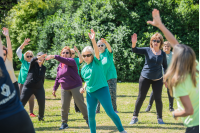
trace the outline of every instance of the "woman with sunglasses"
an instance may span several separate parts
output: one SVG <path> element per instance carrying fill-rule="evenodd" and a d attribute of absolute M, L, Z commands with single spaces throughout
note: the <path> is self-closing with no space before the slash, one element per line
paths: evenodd
<path fill-rule="evenodd" d="M 103 38 L 100 38 L 102 39 L 97 42 L 98 49 L 100 53 L 100 58 L 103 66 L 105 77 L 106 75 L 106 79 L 109 87 L 110 96 L 111 94 L 112 105 L 115 112 L 118 113 L 117 109 L 116 98 L 117 79 L 117 74 L 113 59 L 113 51 L 109 43 Z M 100 103 L 98 100 L 98 103 L 96 113 L 100 113 Z"/>
<path fill-rule="evenodd" d="M 150 42 L 150 47 L 144 47 L 140 48 L 136 47 L 137 38 L 137 34 L 135 33 L 134 33 L 131 38 L 132 42 L 132 51 L 137 54 L 141 54 L 145 55 L 145 63 L 143 68 L 141 74 L 139 81 L 139 92 L 138 97 L 136 102 L 132 120 L 131 120 L 130 124 L 134 124 L 138 122 L 138 115 L 144 100 L 145 100 L 147 93 L 150 87 L 151 84 L 154 95 L 155 101 L 156 102 L 157 118 L 158 124 L 165 124 L 162 119 L 162 106 L 163 108 L 162 101 L 162 97 L 161 99 L 162 92 L 163 82 L 162 65 L 164 69 L 165 72 L 167 68 L 167 61 L 165 52 L 164 52 L 161 50 L 163 46 L 163 38 L 161 34 L 157 33 L 156 33 L 151 37 Z"/>
<path fill-rule="evenodd" d="M 28 51 L 24 53 L 26 54 L 22 54 L 22 50 L 25 49 L 23 48 L 29 44 L 30 40 L 29 38 L 25 39 L 22 45 L 18 48 L 16 52 L 18 57 L 22 64 L 20 70 L 19 77 L 18 75 L 18 80 L 20 92 L 20 95 L 24 84 L 25 83 L 29 68 L 31 59 L 33 58 L 33 53 L 32 51 Z M 34 106 L 34 95 L 32 95 L 29 100 L 29 112 L 31 117 L 35 117 L 36 116 L 33 112 Z"/>
<path fill-rule="evenodd" d="M 27 102 L 33 94 L 34 94 L 37 100 L 39 108 L 38 119 L 39 121 L 43 121 L 45 108 L 45 96 L 44 83 L 46 68 L 43 64 L 44 64 L 46 54 L 42 53 L 44 52 L 39 52 L 38 54 L 37 52 L 37 57 L 33 57 L 30 62 L 30 66 L 28 72 L 27 77 L 22 89 L 21 96 L 20 98 L 23 105 L 24 106 L 25 106 Z"/>
<path fill-rule="evenodd" d="M 15 76 L 13 65 L 13 55 L 11 43 L 10 39 L 9 34 L 8 28 L 3 27 L 3 31 L 2 32 L 4 36 L 6 36 L 7 45 L 7 49 L 4 45 L 3 48 L 3 57 L 4 57 L 3 59 L 5 63 L 5 65 L 10 76 L 12 82 L 17 92 L 17 94 L 20 98 L 20 95 L 19 88 L 17 80 Z"/>
<path fill-rule="evenodd" d="M 113 108 L 112 105 L 107 81 L 105 76 L 103 72 L 103 68 L 100 57 L 99 52 L 95 39 L 95 33 L 92 28 L 91 31 L 91 35 L 89 32 L 89 36 L 92 42 L 94 49 L 90 46 L 87 46 L 83 49 L 82 54 L 84 61 L 88 64 L 86 64 L 82 67 L 81 74 L 85 82 L 85 83 L 84 87 L 80 89 L 80 93 L 84 93 L 85 89 L 87 94 L 86 96 L 87 102 L 87 106 L 89 121 L 89 125 L 91 133 L 96 133 L 96 123 L 95 119 L 97 102 L 99 100 L 105 110 L 107 114 L 112 120 L 115 124 L 120 132 L 122 133 L 126 133 L 121 123 L 119 116 L 115 113 Z"/>
<path fill-rule="evenodd" d="M 79 76 L 80 75 L 79 70 L 79 68 L 83 61 L 82 55 L 81 55 L 76 46 L 74 46 L 74 49 L 70 49 L 72 57 L 71 55 L 71 58 L 74 58 L 75 61 L 77 65 L 78 71 Z M 80 112 L 80 110 L 77 106 L 74 100 L 74 104 L 75 110 L 76 112 Z M 75 58 L 75 52 L 77 53 L 79 58 Z M 84 100 L 84 99 L 83 98 L 83 100 Z"/>
<path fill-rule="evenodd" d="M 88 120 L 87 109 L 85 102 L 84 104 L 84 99 L 82 94 L 79 93 L 79 91 L 82 86 L 82 81 L 78 73 L 77 65 L 74 59 L 72 58 L 71 57 L 71 52 L 69 47 L 67 46 L 65 46 L 61 51 L 60 56 L 58 55 L 49 55 L 47 56 L 47 60 L 54 59 L 54 58 L 60 62 L 60 63 L 57 69 L 57 75 L 53 89 L 53 91 L 52 93 L 55 98 L 56 96 L 56 91 L 61 83 L 61 99 L 62 107 L 61 111 L 62 123 L 60 128 L 58 129 L 60 130 L 68 128 L 68 123 L 67 125 L 68 119 L 68 114 L 70 106 L 70 102 L 73 95 L 73 97 L 75 102 L 83 115 L 83 117 L 86 121 L 87 125 L 88 124 Z"/>
<path fill-rule="evenodd" d="M 30 118 L 27 113 L 23 107 L 17 94 L 16 88 L 14 86 L 12 82 L 6 67 L 4 63 L 5 63 L 3 59 L 4 57 L 3 52 L 4 54 L 3 46 L 1 43 L 1 36 L 0 39 L 0 89 L 0 123 L 1 127 L 0 132 L 3 133 L 35 133 L 33 125 Z"/>

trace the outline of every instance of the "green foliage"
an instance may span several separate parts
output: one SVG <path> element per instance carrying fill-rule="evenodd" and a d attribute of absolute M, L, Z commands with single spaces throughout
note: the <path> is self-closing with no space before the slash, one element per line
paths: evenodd
<path fill-rule="evenodd" d="M 199 6 L 197 1 L 189 0 L 120 0 L 93 0 L 95 1 L 87 0 L 44 0 L 46 1 L 38 0 L 25 0 L 14 7 L 9 13 L 5 22 L 9 26 L 12 44 L 15 51 L 21 44 L 26 36 L 32 39 L 31 44 L 24 50 L 30 49 L 36 52 L 41 51 L 46 52 L 49 54 L 59 54 L 61 50 L 64 46 L 68 46 L 73 47 L 75 44 L 80 51 L 86 46 L 91 44 L 88 33 L 92 27 L 96 33 L 96 42 L 101 38 L 105 38 L 112 46 L 114 53 L 114 60 L 118 75 L 118 80 L 123 81 L 137 81 L 140 75 L 144 62 L 144 56 L 132 53 L 131 50 L 131 36 L 134 32 L 138 34 L 138 38 L 137 47 L 149 47 L 149 42 L 152 35 L 156 32 L 160 32 L 157 28 L 146 24 L 147 21 L 152 19 L 151 11 L 155 8 L 159 9 L 163 22 L 170 31 L 175 35 L 179 42 L 188 45 L 194 49 L 198 59 L 199 43 L 199 32 L 198 34 L 199 27 L 198 22 L 199 24 Z M 46 78 L 55 78 L 58 62 L 54 60 L 45 62 L 47 69 Z M 18 58 L 13 61 L 17 62 Z"/>

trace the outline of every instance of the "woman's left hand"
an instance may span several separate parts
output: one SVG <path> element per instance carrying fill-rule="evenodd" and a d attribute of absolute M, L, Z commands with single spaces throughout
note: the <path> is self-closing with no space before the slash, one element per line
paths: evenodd
<path fill-rule="evenodd" d="M 101 38 L 101 43 L 102 41 L 105 45 L 107 42 L 104 38 Z"/>
<path fill-rule="evenodd" d="M 7 36 L 5 37 L 9 36 L 9 33 L 8 28 L 4 27 L 3 28 L 3 32 L 2 30 L 3 35 Z"/>
<path fill-rule="evenodd" d="M 95 40 L 95 33 L 93 29 L 91 29 L 91 33 L 92 34 L 88 33 L 89 37 L 91 40 Z"/>

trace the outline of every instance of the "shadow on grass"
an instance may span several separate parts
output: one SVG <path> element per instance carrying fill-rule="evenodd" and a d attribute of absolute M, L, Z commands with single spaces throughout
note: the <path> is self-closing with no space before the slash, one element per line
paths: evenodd
<path fill-rule="evenodd" d="M 183 127 L 159 127 L 161 126 L 157 127 L 159 126 L 154 127 L 146 126 L 141 126 L 138 124 L 134 125 L 126 126 L 123 126 L 125 130 L 127 128 L 131 128 L 146 129 L 162 129 L 160 130 L 166 129 L 181 130 L 186 129 Z M 118 132 L 117 127 L 115 126 L 97 126 L 96 129 L 99 130 L 113 130 L 108 133 L 111 133 Z M 35 128 L 35 131 L 60 131 L 58 130 L 59 126 L 54 126 L 52 127 L 43 127 Z M 70 127 L 70 126 L 69 124 L 69 128 L 62 131 L 67 131 L 69 129 L 78 129 L 76 130 L 83 129 L 90 129 L 86 126 L 76 127 Z M 154 124 L 157 125 L 159 124 Z"/>
<path fill-rule="evenodd" d="M 61 98 L 45 98 L 45 100 L 61 100 Z"/>
<path fill-rule="evenodd" d="M 133 95 L 117 95 L 117 97 L 139 97 L 136 95 L 137 96 Z M 169 98 L 167 97 L 163 97 L 162 95 L 162 98 Z M 147 96 L 145 97 L 149 97 L 151 96 Z"/>
<path fill-rule="evenodd" d="M 154 111 L 149 112 L 141 111 L 138 113 L 155 113 L 156 115 L 156 112 Z M 118 112 L 121 113 L 133 113 L 134 111 L 129 112 L 131 111 L 127 112 Z"/>

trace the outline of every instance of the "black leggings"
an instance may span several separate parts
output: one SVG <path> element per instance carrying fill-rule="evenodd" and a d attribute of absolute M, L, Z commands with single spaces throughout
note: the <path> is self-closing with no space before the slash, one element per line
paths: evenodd
<path fill-rule="evenodd" d="M 0 131 L 2 133 L 35 133 L 35 132 L 32 122 L 30 118 L 25 110 L 24 110 L 22 111 L 21 111 L 15 114 L 1 120 L 0 121 L 1 128 Z"/>
<path fill-rule="evenodd" d="M 134 116 L 138 116 L 138 114 L 140 110 L 144 100 L 145 100 L 146 96 L 151 84 L 152 84 L 152 87 L 154 95 L 156 106 L 157 114 L 157 118 L 162 118 L 162 110 L 163 104 L 162 106 L 162 101 L 161 97 L 162 93 L 163 79 L 162 79 L 155 81 L 149 79 L 143 78 L 145 77 L 140 76 L 139 83 L 139 92 L 137 100 L 135 105 L 135 109 L 133 115 Z"/>
<path fill-rule="evenodd" d="M 27 102 L 32 95 L 33 94 L 34 94 L 37 100 L 39 108 L 38 118 L 41 119 L 44 117 L 45 103 L 45 91 L 43 87 L 39 88 L 28 88 L 25 84 L 22 89 L 21 96 L 20 98 L 23 105 L 24 106 L 25 106 Z"/>
<path fill-rule="evenodd" d="M 167 91 L 169 102 L 169 109 L 173 109 L 173 103 L 174 99 L 175 98 L 171 97 L 168 87 L 167 89 Z M 150 96 L 149 105 L 150 106 L 152 106 L 154 101 L 154 97 L 153 90 Z"/>
<path fill-rule="evenodd" d="M 192 127 L 188 127 L 187 126 L 186 131 L 185 133 L 199 133 L 199 125 L 197 126 Z"/>

